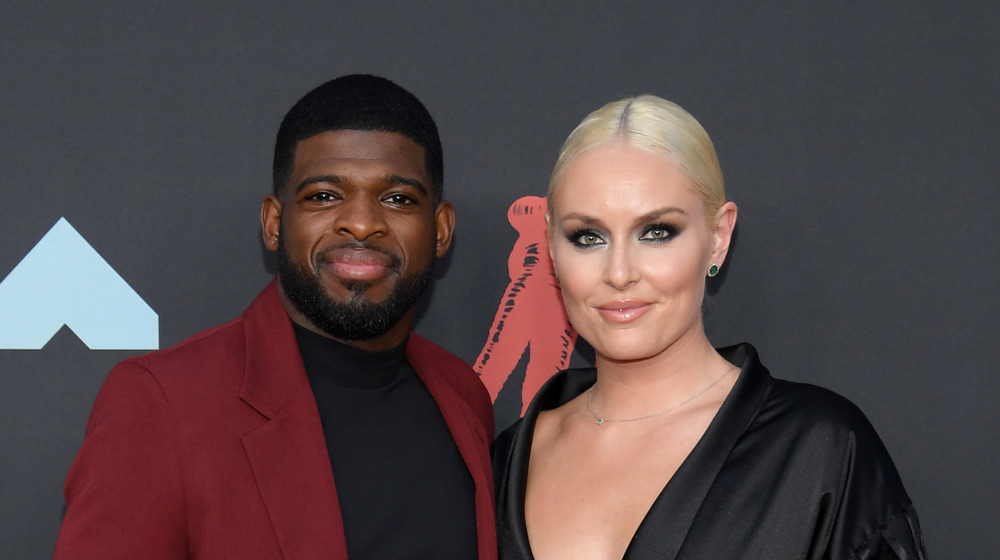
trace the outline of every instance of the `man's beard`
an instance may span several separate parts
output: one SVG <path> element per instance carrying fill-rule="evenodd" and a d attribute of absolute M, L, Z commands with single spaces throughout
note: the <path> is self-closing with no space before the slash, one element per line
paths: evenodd
<path fill-rule="evenodd" d="M 280 282 L 286 296 L 309 321 L 328 335 L 338 340 L 353 341 L 372 339 L 384 334 L 398 322 L 405 312 L 414 305 L 431 281 L 434 257 L 426 268 L 406 277 L 401 277 L 385 301 L 377 304 L 364 298 L 369 284 L 362 282 L 343 282 L 344 286 L 351 292 L 347 302 L 335 302 L 326 292 L 319 278 L 318 268 L 314 264 L 312 272 L 291 262 L 284 245 L 282 231 L 279 235 L 277 256 Z M 398 270 L 399 259 L 393 255 L 393 266 Z M 360 243 L 356 243 L 352 245 L 377 250 Z"/>

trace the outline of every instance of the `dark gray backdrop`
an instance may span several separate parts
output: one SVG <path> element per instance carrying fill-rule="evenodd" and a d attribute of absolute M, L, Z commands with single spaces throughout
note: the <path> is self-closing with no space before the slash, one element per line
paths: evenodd
<path fill-rule="evenodd" d="M 457 239 L 416 329 L 471 362 L 479 354 L 506 282 L 506 258 L 516 236 L 504 218 L 510 202 L 525 194 L 541 194 L 561 140 L 586 113 L 611 99 L 647 91 L 674 100 L 698 116 L 715 141 L 740 218 L 737 243 L 707 319 L 710 336 L 718 345 L 751 340 L 775 375 L 822 384 L 845 394 L 865 410 L 885 441 L 921 514 L 930 553 L 936 558 L 993 558 L 1000 554 L 998 487 L 998 368 L 991 358 L 998 347 L 998 236 L 1000 12 L 995 2 L 812 5 L 808 3 L 577 3 L 541 8 L 534 2 L 414 5 L 326 3 L 309 9 L 254 1 L 184 7 L 181 2 L 109 3 L 5 3 L 0 9 L 0 278 L 6 276 L 60 216 L 67 219 L 159 315 L 161 348 L 237 315 L 270 278 L 259 240 L 258 204 L 269 189 L 271 147 L 280 117 L 300 95 L 330 77 L 358 70 L 386 75 L 415 92 L 438 119 L 446 152 L 446 192 L 458 213 Z M 131 352 L 90 351 L 65 328 L 41 351 L 0 350 L 0 556 L 42 559 L 50 555 L 63 507 L 61 486 L 97 390 L 110 367 Z M 513 422 L 515 406 L 501 395 L 500 424 Z M 73 283 L 74 270 L 55 269 Z"/>

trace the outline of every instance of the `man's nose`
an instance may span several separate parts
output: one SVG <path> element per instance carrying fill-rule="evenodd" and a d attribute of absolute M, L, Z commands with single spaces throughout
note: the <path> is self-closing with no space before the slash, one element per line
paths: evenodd
<path fill-rule="evenodd" d="M 337 207 L 337 216 L 334 226 L 338 233 L 351 236 L 360 241 L 374 236 L 386 235 L 388 228 L 383 214 L 384 208 L 380 201 L 369 196 L 350 196 Z"/>

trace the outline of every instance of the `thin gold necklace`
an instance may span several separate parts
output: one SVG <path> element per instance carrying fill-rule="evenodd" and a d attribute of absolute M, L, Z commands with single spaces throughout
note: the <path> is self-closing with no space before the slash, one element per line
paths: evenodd
<path fill-rule="evenodd" d="M 588 391 L 587 403 L 590 413 L 599 426 L 607 422 L 631 422 L 643 420 L 659 416 L 681 407 L 707 392 L 733 371 L 739 369 L 735 366 L 732 366 L 710 384 L 693 395 L 682 401 L 671 406 L 651 414 L 633 418 L 620 418 L 616 419 L 608 418 L 604 418 L 597 415 L 592 406 L 592 395 L 596 386 L 596 382 Z"/>

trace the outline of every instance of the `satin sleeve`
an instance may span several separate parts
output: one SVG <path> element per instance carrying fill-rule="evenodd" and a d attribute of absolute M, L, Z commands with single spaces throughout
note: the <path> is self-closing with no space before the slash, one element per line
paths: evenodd
<path fill-rule="evenodd" d="M 920 530 L 917 514 L 911 505 L 888 519 L 884 526 L 880 528 L 875 538 L 852 555 L 851 560 L 927 560 L 927 555 Z"/>

